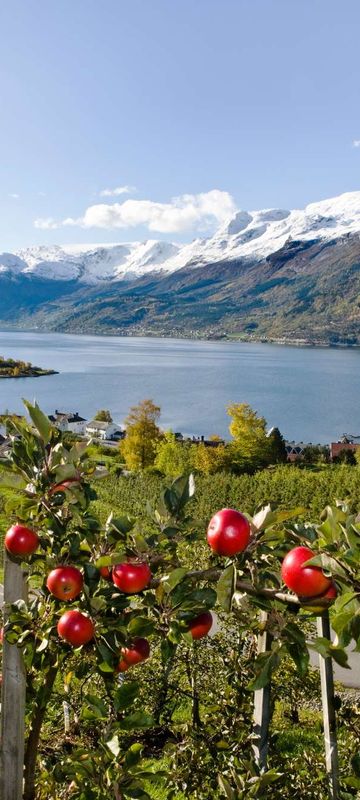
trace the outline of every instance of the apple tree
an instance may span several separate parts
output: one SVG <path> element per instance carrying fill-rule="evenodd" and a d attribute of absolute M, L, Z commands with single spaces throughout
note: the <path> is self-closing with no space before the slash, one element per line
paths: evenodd
<path fill-rule="evenodd" d="M 24 772 L 24 800 L 69 796 L 76 800 L 96 800 L 149 797 L 148 788 L 152 783 L 170 781 L 161 771 L 144 765 L 145 743 L 158 737 L 162 746 L 168 743 L 164 714 L 182 661 L 189 687 L 179 680 L 178 691 L 191 692 L 191 723 L 200 753 L 206 752 L 210 776 L 209 791 L 215 792 L 217 778 L 222 792 L 239 797 L 252 796 L 282 777 L 275 771 L 261 773 L 253 760 L 249 717 L 241 737 L 233 739 L 229 718 L 230 756 L 213 730 L 203 735 L 199 700 L 197 639 L 205 639 L 210 631 L 212 608 L 219 615 L 233 613 L 237 653 L 230 657 L 233 684 L 241 695 L 264 688 L 285 660 L 292 659 L 301 678 L 306 679 L 310 648 L 346 667 L 346 647 L 352 639 L 360 647 L 360 524 L 343 503 L 325 510 L 319 526 L 296 522 L 303 509 L 275 512 L 267 506 L 251 517 L 226 508 L 214 515 L 206 535 L 193 518 L 190 507 L 195 485 L 192 476 L 181 476 L 165 489 L 156 509 L 149 508 L 148 523 L 110 513 L 104 525 L 91 513 L 98 473 L 88 458 L 85 442 L 67 446 L 39 408 L 26 403 L 32 423 L 17 419 L 8 423 L 12 439 L 11 465 L 2 480 L 9 530 L 6 536 L 7 560 L 27 566 L 29 591 L 28 601 L 20 599 L 7 609 L 4 631 L 4 685 L 6 680 L 6 650 L 16 645 L 22 651 L 26 672 L 26 738 Z M 302 620 L 329 608 L 337 643 L 324 636 L 307 638 Z M 156 653 L 159 666 L 153 700 L 144 697 L 139 676 Z M 51 725 L 58 731 L 57 754 L 39 751 L 42 735 Z M 239 653 L 251 652 L 247 662 L 250 677 L 245 686 L 239 680 Z M 70 705 L 82 734 L 75 741 L 68 732 L 67 716 Z M 257 656 L 252 645 L 264 627 L 268 635 L 268 648 Z M 66 737 L 59 732 L 64 703 Z M 288 554 L 307 548 L 301 560 Z M 184 647 L 195 654 L 183 660 Z M 217 774 L 212 776 L 210 762 L 216 765 Z M 184 750 L 175 746 L 177 760 Z M 325 596 L 332 586 L 336 596 Z M 168 797 L 176 796 L 176 785 Z"/>

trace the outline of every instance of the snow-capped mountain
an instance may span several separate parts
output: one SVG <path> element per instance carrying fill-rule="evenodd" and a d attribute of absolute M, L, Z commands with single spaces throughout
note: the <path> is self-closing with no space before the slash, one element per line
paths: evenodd
<path fill-rule="evenodd" d="M 206 239 L 199 238 L 188 244 L 180 245 L 169 242 L 152 240 L 142 242 L 96 245 L 36 246 L 23 249 L 13 253 L 0 253 L 0 279 L 18 276 L 54 281 L 76 281 L 89 286 L 100 283 L 137 279 L 152 273 L 171 273 L 186 267 L 194 268 L 210 264 L 240 260 L 255 262 L 262 261 L 292 241 L 334 241 L 348 234 L 360 234 L 360 192 L 352 192 L 311 204 L 302 210 L 267 209 L 258 211 L 240 211 L 211 237 Z"/>

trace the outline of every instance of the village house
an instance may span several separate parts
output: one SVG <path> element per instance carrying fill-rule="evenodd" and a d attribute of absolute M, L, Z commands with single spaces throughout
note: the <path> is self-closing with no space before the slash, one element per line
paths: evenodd
<path fill-rule="evenodd" d="M 56 409 L 54 415 L 49 415 L 49 419 L 61 432 L 69 432 L 80 435 L 85 435 L 86 419 L 82 418 L 77 412 L 73 413 L 69 412 L 62 412 Z"/>
<path fill-rule="evenodd" d="M 294 462 L 303 459 L 304 449 L 308 446 L 306 443 L 300 442 L 290 441 L 286 441 L 285 446 L 287 454 L 287 461 Z"/>
<path fill-rule="evenodd" d="M 204 435 L 198 436 L 185 436 L 179 432 L 175 432 L 175 441 L 182 443 L 188 443 L 196 445 L 202 444 L 206 447 L 210 447 L 214 448 L 225 445 L 225 440 L 218 438 L 206 439 Z"/>
<path fill-rule="evenodd" d="M 120 426 L 112 422 L 108 422 L 96 420 L 92 420 L 86 424 L 85 429 L 86 435 L 105 441 L 106 440 L 121 440 L 125 435 Z"/>
<path fill-rule="evenodd" d="M 341 452 L 345 451 L 349 451 L 355 453 L 360 447 L 360 436 L 356 436 L 349 434 L 344 434 L 341 439 L 337 442 L 332 442 L 330 446 L 330 450 L 331 460 L 337 457 Z"/>

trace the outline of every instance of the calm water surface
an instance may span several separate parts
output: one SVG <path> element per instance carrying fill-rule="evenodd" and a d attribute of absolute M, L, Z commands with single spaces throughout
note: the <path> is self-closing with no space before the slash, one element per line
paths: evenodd
<path fill-rule="evenodd" d="M 275 345 L 146 338 L 81 336 L 73 335 L 0 332 L 0 354 L 29 361 L 38 366 L 57 369 L 60 374 L 54 376 L 0 381 L 0 410 L 22 411 L 21 398 L 35 399 L 47 413 L 56 409 L 76 411 L 88 419 L 100 408 L 108 408 L 117 422 L 122 423 L 130 406 L 145 398 L 151 398 L 162 407 L 161 425 L 196 435 L 227 434 L 228 420 L 225 409 L 229 402 L 247 402 L 266 418 L 270 425 L 278 425 L 286 438 L 317 442 L 335 440 L 345 432 L 360 434 L 360 349 L 296 348 Z"/>

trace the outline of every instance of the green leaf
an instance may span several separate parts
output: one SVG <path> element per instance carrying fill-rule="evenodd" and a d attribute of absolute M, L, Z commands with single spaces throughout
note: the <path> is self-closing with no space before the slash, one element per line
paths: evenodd
<path fill-rule="evenodd" d="M 99 662 L 98 667 L 99 671 L 105 673 L 109 673 L 113 674 L 114 673 L 114 669 L 112 665 L 104 661 L 100 663 Z"/>
<path fill-rule="evenodd" d="M 218 781 L 220 789 L 225 795 L 227 799 L 228 800 L 236 800 L 236 798 L 235 793 L 231 787 L 230 783 L 222 775 L 218 775 Z"/>
<path fill-rule="evenodd" d="M 122 684 L 116 691 L 114 695 L 114 707 L 116 712 L 124 710 L 131 706 L 138 695 L 139 694 L 140 686 L 139 682 L 135 681 L 129 681 Z"/>
<path fill-rule="evenodd" d="M 278 780 L 282 777 L 283 773 L 278 773 L 275 769 L 271 769 L 259 777 L 258 789 L 263 789 L 268 786 L 272 784 Z"/>
<path fill-rule="evenodd" d="M 114 518 L 111 514 L 106 523 L 107 530 L 111 532 L 115 531 L 119 533 L 124 535 L 131 531 L 134 526 L 134 519 L 128 515 L 122 515 L 124 516 Z"/>
<path fill-rule="evenodd" d="M 112 554 L 99 557 L 96 562 L 96 568 L 99 569 L 102 567 L 106 566 L 108 567 L 116 565 L 123 562 L 126 558 L 126 554 L 125 550 L 121 550 L 112 553 Z"/>
<path fill-rule="evenodd" d="M 317 637 L 313 642 L 309 643 L 310 647 L 317 652 L 324 658 L 333 658 L 336 663 L 341 667 L 350 669 L 348 662 L 348 656 L 346 652 L 343 648 L 333 645 L 329 640 L 324 637 Z"/>
<path fill-rule="evenodd" d="M 143 748 L 143 744 L 139 743 L 133 743 L 130 747 L 126 752 L 124 762 L 127 768 L 135 766 L 140 761 Z"/>
<path fill-rule="evenodd" d="M 45 651 L 47 649 L 49 642 L 50 641 L 46 638 L 44 638 L 41 643 L 36 649 L 36 652 L 40 653 Z"/>
<path fill-rule="evenodd" d="M 296 666 L 298 672 L 301 677 L 305 676 L 308 670 L 310 660 L 309 655 L 307 648 L 302 646 L 295 642 L 286 642 L 286 648 L 289 654 L 293 660 Z"/>
<path fill-rule="evenodd" d="M 253 525 L 258 532 L 262 530 L 266 531 L 271 527 L 280 523 L 298 517 L 303 514 L 307 510 L 303 507 L 299 507 L 289 510 L 278 510 L 272 511 L 270 504 L 261 509 L 255 515 L 252 520 Z"/>
<path fill-rule="evenodd" d="M 147 617 L 136 616 L 128 623 L 127 630 L 130 636 L 133 637 L 138 636 L 145 637 L 153 633 L 154 629 L 154 623 Z"/>
<path fill-rule="evenodd" d="M 265 687 L 270 681 L 272 673 L 278 666 L 280 662 L 280 655 L 278 651 L 267 651 L 260 654 L 257 658 L 254 665 L 255 671 L 255 677 L 249 684 L 247 688 L 254 691 Z"/>
<path fill-rule="evenodd" d="M 132 730 L 149 728 L 155 725 L 155 721 L 153 717 L 149 714 L 143 711 L 137 711 L 123 718 L 120 723 L 120 727 L 124 730 L 128 731 Z"/>
<path fill-rule="evenodd" d="M 108 719 L 108 710 L 104 702 L 99 698 L 95 695 L 91 694 L 87 694 L 85 697 L 85 706 L 83 710 L 84 714 L 88 717 L 88 711 L 92 712 L 91 713 L 91 718 L 104 719 Z"/>
<path fill-rule="evenodd" d="M 195 485 L 194 476 L 185 474 L 175 479 L 172 484 L 171 488 L 177 496 L 178 500 L 178 505 L 179 509 L 182 509 L 195 493 Z"/>
<path fill-rule="evenodd" d="M 30 404 L 27 400 L 23 399 L 23 403 L 27 409 L 31 419 L 36 429 L 42 438 L 45 445 L 49 443 L 53 429 L 49 419 L 40 409 L 36 402 L 35 405 Z"/>
<path fill-rule="evenodd" d="M 222 573 L 217 584 L 217 599 L 220 605 L 225 611 L 229 613 L 231 609 L 233 596 L 236 584 L 236 569 L 234 564 L 230 564 Z"/>
<path fill-rule="evenodd" d="M 187 572 L 186 568 L 178 568 L 174 570 L 167 576 L 166 581 L 167 585 L 171 588 L 169 589 L 172 590 L 182 581 Z"/>
<path fill-rule="evenodd" d="M 345 569 L 338 563 L 336 559 L 325 553 L 317 555 L 303 563 L 303 567 L 310 566 L 317 566 L 322 568 L 325 572 L 335 576 L 337 575 L 340 577 L 346 577 L 347 573 Z"/>

